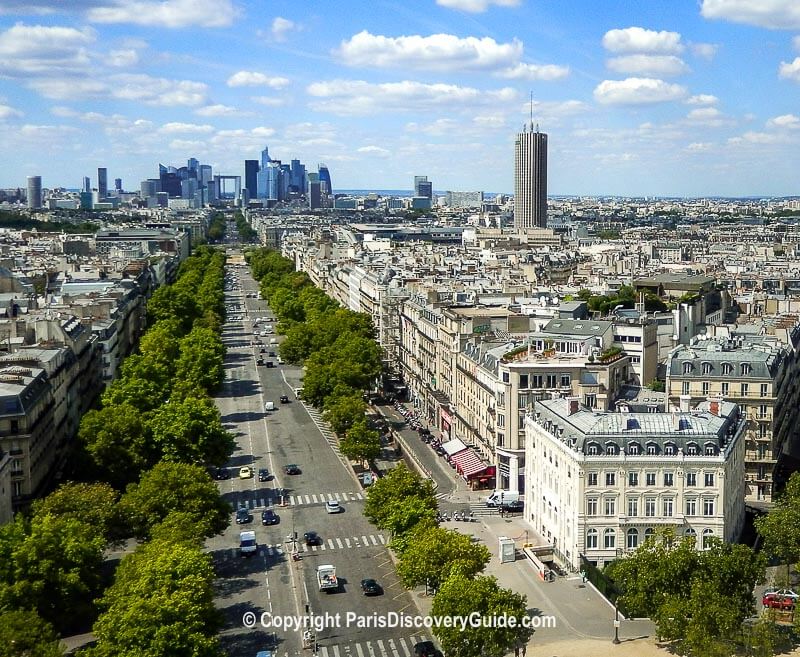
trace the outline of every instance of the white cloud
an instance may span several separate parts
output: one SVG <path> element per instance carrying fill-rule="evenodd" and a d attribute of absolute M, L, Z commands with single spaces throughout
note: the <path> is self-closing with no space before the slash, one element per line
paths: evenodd
<path fill-rule="evenodd" d="M 708 94 L 697 94 L 699 95 L 694 95 L 687 99 L 687 104 L 694 105 L 713 105 L 719 102 L 716 96 Z"/>
<path fill-rule="evenodd" d="M 693 43 L 689 45 L 691 50 L 695 56 L 708 60 L 712 60 L 715 56 L 719 48 L 719 44 L 705 43 Z"/>
<path fill-rule="evenodd" d="M 8 105 L 0 104 L 0 122 L 11 118 L 15 118 L 23 116 L 22 112 Z"/>
<path fill-rule="evenodd" d="M 283 106 L 288 104 L 289 99 L 284 97 L 262 96 L 255 96 L 250 98 L 251 101 L 258 104 L 269 107 L 278 107 Z"/>
<path fill-rule="evenodd" d="M 718 19 L 772 29 L 800 29 L 800 4 L 795 0 L 703 0 L 701 8 L 702 16 L 709 19 Z"/>
<path fill-rule="evenodd" d="M 268 76 L 262 73 L 247 71 L 239 71 L 231 76 L 227 81 L 227 86 L 232 87 L 257 86 L 266 86 L 275 89 L 282 89 L 289 85 L 290 81 L 286 77 L 272 76 Z"/>
<path fill-rule="evenodd" d="M 625 74 L 659 76 L 677 76 L 689 72 L 688 67 L 682 59 L 673 55 L 660 55 L 634 54 L 609 59 L 606 64 L 609 69 L 617 73 Z"/>
<path fill-rule="evenodd" d="M 733 137 L 728 139 L 728 143 L 732 145 L 754 144 L 758 145 L 771 144 L 783 141 L 783 136 L 773 134 L 753 131 L 749 131 L 738 137 Z"/>
<path fill-rule="evenodd" d="M 205 152 L 207 148 L 207 144 L 203 141 L 183 139 L 172 139 L 169 144 L 170 149 L 194 154 L 198 153 Z"/>
<path fill-rule="evenodd" d="M 720 110 L 714 107 L 701 107 L 690 111 L 686 116 L 687 121 L 693 124 L 711 127 L 718 127 L 724 125 L 728 125 L 732 123 L 731 119 L 726 118 Z"/>
<path fill-rule="evenodd" d="M 681 35 L 677 32 L 649 30 L 636 26 L 622 29 L 612 29 L 605 34 L 602 40 L 603 47 L 611 52 L 624 53 L 653 53 L 676 54 L 681 52 L 684 48 L 681 42 Z"/>
<path fill-rule="evenodd" d="M 81 30 L 69 27 L 50 27 L 38 25 L 33 26 L 18 23 L 0 33 L 0 76 L 17 77 L 25 77 L 33 75 L 42 75 L 51 76 L 82 72 L 88 69 L 90 62 L 86 46 L 94 41 L 94 33 L 89 29 Z"/>
<path fill-rule="evenodd" d="M 387 150 L 387 149 L 372 145 L 362 147 L 358 148 L 356 152 L 366 155 L 368 155 L 385 158 L 391 156 L 391 151 Z"/>
<path fill-rule="evenodd" d="M 275 41 L 279 41 L 281 42 L 286 40 L 290 32 L 297 29 L 297 25 L 291 20 L 281 17 L 277 17 L 272 21 L 271 28 L 272 37 Z"/>
<path fill-rule="evenodd" d="M 233 107 L 220 104 L 213 104 L 195 110 L 194 113 L 200 116 L 208 117 L 229 116 L 239 113 L 237 109 Z"/>
<path fill-rule="evenodd" d="M 471 37 L 462 38 L 449 34 L 435 34 L 427 37 L 419 35 L 388 37 L 363 31 L 342 42 L 335 53 L 346 65 L 383 68 L 390 67 L 400 67 L 442 71 L 465 70 L 486 70 L 513 66 L 522 57 L 523 43 L 515 39 L 510 43 L 498 43 L 490 37 L 477 38 Z"/>
<path fill-rule="evenodd" d="M 65 134 L 78 132 L 76 128 L 70 126 L 60 125 L 41 125 L 25 124 L 16 131 L 27 140 L 34 140 L 48 142 L 62 138 Z"/>
<path fill-rule="evenodd" d="M 796 57 L 791 63 L 781 61 L 779 68 L 779 77 L 792 80 L 800 83 L 800 57 Z"/>
<path fill-rule="evenodd" d="M 792 114 L 786 114 L 770 118 L 767 122 L 766 126 L 770 128 L 787 129 L 800 129 L 800 117 Z"/>
<path fill-rule="evenodd" d="M 569 75 L 570 71 L 568 66 L 555 65 L 551 64 L 545 65 L 539 65 L 527 63 L 518 63 L 518 64 L 498 72 L 498 76 L 510 79 L 535 80 L 548 81 L 557 80 L 565 78 Z"/>
<path fill-rule="evenodd" d="M 521 0 L 436 0 L 437 4 L 441 6 L 471 13 L 482 13 L 488 10 L 491 5 L 495 5 L 501 7 L 514 7 L 518 5 Z"/>
<path fill-rule="evenodd" d="M 363 115 L 389 111 L 429 110 L 447 108 L 465 109 L 470 107 L 502 104 L 515 100 L 518 92 L 510 88 L 488 91 L 448 84 L 425 84 L 413 81 L 376 84 L 355 80 L 331 80 L 333 81 L 313 83 L 307 87 L 307 94 L 321 100 L 313 101 L 310 105 L 312 109 L 342 115 Z"/>
<path fill-rule="evenodd" d="M 185 133 L 209 133 L 214 131 L 214 129 L 211 125 L 205 124 L 195 124 L 179 122 L 170 122 L 163 125 L 159 128 L 159 132 L 166 134 Z"/>
<path fill-rule="evenodd" d="M 48 78 L 34 78 L 26 83 L 28 87 L 34 90 L 46 98 L 61 100 L 95 98 L 108 95 L 109 90 L 108 85 L 100 81 L 88 79 Z"/>
<path fill-rule="evenodd" d="M 496 129 L 505 128 L 507 123 L 505 118 L 503 116 L 495 115 L 481 115 L 479 116 L 475 116 L 472 121 L 474 125 L 482 129 Z"/>
<path fill-rule="evenodd" d="M 686 88 L 680 85 L 668 83 L 660 79 L 642 78 L 629 78 L 620 81 L 612 80 L 604 80 L 594 89 L 594 97 L 597 102 L 604 104 L 616 104 L 627 105 L 648 104 L 673 101 L 683 98 L 686 94 Z"/>
<path fill-rule="evenodd" d="M 106 59 L 106 60 L 111 66 L 118 67 L 126 67 L 135 65 L 139 60 L 139 56 L 136 50 L 130 49 L 119 49 L 110 51 Z"/>
<path fill-rule="evenodd" d="M 713 145 L 709 142 L 694 142 L 687 145 L 685 150 L 691 152 L 704 152 L 710 150 Z"/>
<path fill-rule="evenodd" d="M 89 9 L 86 16 L 90 21 L 100 23 L 128 23 L 158 27 L 179 28 L 194 26 L 199 27 L 223 27 L 231 25 L 238 12 L 231 0 L 113 0 L 102 6 Z"/>
<path fill-rule="evenodd" d="M 145 74 L 121 74 L 112 77 L 111 96 L 118 99 L 142 102 L 149 105 L 166 106 L 195 106 L 203 104 L 206 100 L 208 88 L 206 84 L 198 82 L 185 80 L 173 80 L 162 78 L 155 78 Z"/>

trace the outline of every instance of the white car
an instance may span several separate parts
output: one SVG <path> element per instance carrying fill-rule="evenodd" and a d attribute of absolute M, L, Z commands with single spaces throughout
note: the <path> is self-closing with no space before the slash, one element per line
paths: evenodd
<path fill-rule="evenodd" d="M 343 509 L 339 502 L 334 500 L 327 500 L 325 506 L 327 513 L 332 514 L 340 513 Z"/>

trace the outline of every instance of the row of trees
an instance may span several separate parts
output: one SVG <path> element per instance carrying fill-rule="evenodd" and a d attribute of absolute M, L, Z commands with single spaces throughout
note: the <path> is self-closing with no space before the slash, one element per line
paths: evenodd
<path fill-rule="evenodd" d="M 481 575 L 491 558 L 489 550 L 483 545 L 473 542 L 470 536 L 440 527 L 437 522 L 438 507 L 432 482 L 410 471 L 403 463 L 368 488 L 365 516 L 379 528 L 392 533 L 391 547 L 398 556 L 397 572 L 404 585 L 409 588 L 425 585 L 427 590 L 435 591 L 432 608 L 433 617 L 469 616 L 476 612 L 483 617 L 507 616 L 516 618 L 516 627 L 466 628 L 449 628 L 442 624 L 432 629 L 448 657 L 470 657 L 477 655 L 499 657 L 527 642 L 532 633 L 531 629 L 522 627 L 522 618 L 528 614 L 526 597 L 500 587 L 494 577 Z"/>
<path fill-rule="evenodd" d="M 235 215 L 235 221 L 240 240 L 246 243 L 251 243 L 256 241 L 257 235 L 256 231 L 249 224 L 241 211 L 237 211 Z"/>
<path fill-rule="evenodd" d="M 246 255 L 255 277 L 261 284 L 261 291 L 277 318 L 277 330 L 286 336 L 279 348 L 284 361 L 305 365 L 303 395 L 306 400 L 323 411 L 323 416 L 340 438 L 340 451 L 353 460 L 368 461 L 377 457 L 381 448 L 379 434 L 368 426 L 366 415 L 367 406 L 363 399 L 363 392 L 372 387 L 382 368 L 380 347 L 375 340 L 375 333 L 371 317 L 342 308 L 314 285 L 304 272 L 295 272 L 291 261 L 268 249 L 259 249 Z"/>
<path fill-rule="evenodd" d="M 151 327 L 141 340 L 140 352 L 125 360 L 120 375 L 103 394 L 103 407 L 83 417 L 78 434 L 97 482 L 65 484 L 47 497 L 34 503 L 29 516 L 20 514 L 0 532 L 0 640 L 7 627 L 14 627 L 15 641 L 3 643 L 11 655 L 48 656 L 60 654 L 56 632 L 83 630 L 93 620 L 98 643 L 87 655 L 179 654 L 220 655 L 216 642 L 212 589 L 213 573 L 208 557 L 202 554 L 202 540 L 225 529 L 231 512 L 203 465 L 224 462 L 232 451 L 233 439 L 222 427 L 219 413 L 208 395 L 222 383 L 224 350 L 218 333 L 224 314 L 223 277 L 224 255 L 203 247 L 182 264 L 176 284 L 158 289 L 149 303 Z M 111 562 L 103 560 L 106 548 L 132 535 L 145 543 L 123 559 L 109 588 Z"/>
<path fill-rule="evenodd" d="M 209 242 L 218 242 L 223 239 L 225 233 L 226 221 L 224 213 L 217 211 L 212 215 L 206 235 Z"/>

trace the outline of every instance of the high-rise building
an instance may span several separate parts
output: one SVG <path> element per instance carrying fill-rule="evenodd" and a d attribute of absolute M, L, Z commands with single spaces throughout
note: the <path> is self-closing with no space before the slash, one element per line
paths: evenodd
<path fill-rule="evenodd" d="M 307 183 L 309 207 L 311 209 L 318 209 L 322 207 L 322 203 L 321 186 L 318 173 L 309 172 L 307 175 Z"/>
<path fill-rule="evenodd" d="M 90 193 L 91 191 L 91 182 L 90 177 L 84 175 L 83 180 L 82 187 L 82 191 Z"/>
<path fill-rule="evenodd" d="M 190 178 L 198 178 L 199 162 L 196 158 L 189 158 L 187 161 L 187 170 Z"/>
<path fill-rule="evenodd" d="M 42 181 L 41 176 L 29 176 L 27 179 L 27 207 L 31 209 L 37 209 L 42 207 Z"/>
<path fill-rule="evenodd" d="M 202 186 L 207 186 L 209 182 L 213 180 L 213 170 L 211 165 L 200 165 L 198 169 L 198 183 Z"/>
<path fill-rule="evenodd" d="M 160 190 L 160 179 L 148 179 L 140 182 L 140 197 L 144 199 L 151 197 L 155 197 Z"/>
<path fill-rule="evenodd" d="M 265 169 L 269 162 L 272 162 L 268 152 L 268 148 L 269 147 L 265 146 L 261 153 L 261 169 Z"/>
<path fill-rule="evenodd" d="M 118 194 L 122 192 L 122 179 L 120 178 L 116 178 L 114 182 L 115 182 L 115 189 Z"/>
<path fill-rule="evenodd" d="M 245 188 L 248 192 L 249 199 L 255 199 L 258 195 L 258 173 L 260 168 L 258 160 L 245 160 L 245 174 L 244 176 Z"/>
<path fill-rule="evenodd" d="M 305 165 L 301 164 L 299 160 L 293 159 L 291 162 L 291 175 L 290 190 L 303 195 L 306 191 L 306 170 Z"/>
<path fill-rule="evenodd" d="M 515 142 L 515 163 L 514 176 L 515 182 L 514 223 L 515 229 L 537 228 L 546 228 L 547 224 L 547 134 L 539 132 L 538 127 L 531 124 L 525 126 L 522 133 L 517 134 Z"/>
<path fill-rule="evenodd" d="M 324 163 L 320 163 L 318 166 L 319 181 L 321 185 L 321 194 L 326 195 L 333 194 L 331 179 L 329 171 L 327 167 Z"/>
<path fill-rule="evenodd" d="M 98 196 L 101 201 L 105 199 L 108 195 L 107 178 L 107 168 L 98 168 L 97 173 L 98 181 L 98 185 L 97 189 L 98 193 Z"/>
<path fill-rule="evenodd" d="M 428 180 L 427 176 L 414 176 L 414 197 L 422 197 L 432 199 L 432 182 Z"/>

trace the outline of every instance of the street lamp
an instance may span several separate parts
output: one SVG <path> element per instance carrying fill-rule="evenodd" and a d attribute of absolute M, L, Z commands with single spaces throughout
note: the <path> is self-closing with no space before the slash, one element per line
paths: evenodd
<path fill-rule="evenodd" d="M 620 644 L 619 633 L 620 622 L 619 617 L 619 611 L 616 598 L 615 597 L 614 604 L 615 613 L 614 628 L 614 637 L 612 641 L 613 644 L 616 645 Z"/>

